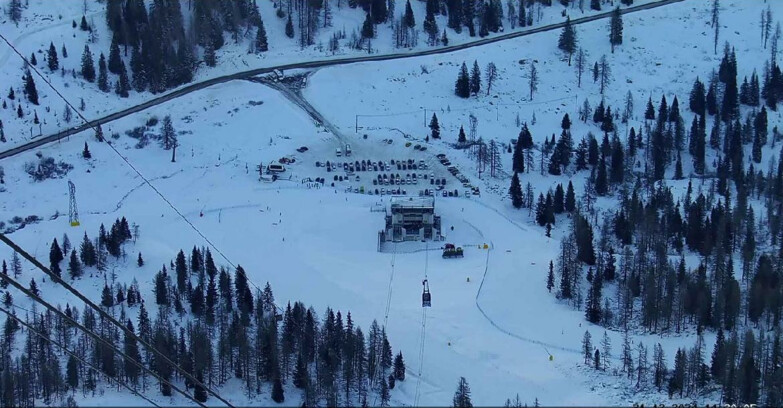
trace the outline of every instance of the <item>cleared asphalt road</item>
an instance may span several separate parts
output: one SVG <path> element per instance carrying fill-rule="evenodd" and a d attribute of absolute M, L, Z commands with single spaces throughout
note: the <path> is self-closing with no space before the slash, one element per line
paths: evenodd
<path fill-rule="evenodd" d="M 383 61 L 449 53 L 515 38 L 558 29 L 564 27 L 565 21 L 548 25 L 496 36 L 457 45 L 415 52 L 375 55 L 294 63 L 270 67 L 253 69 L 215 78 L 192 84 L 142 103 L 69 129 L 47 136 L 39 138 L 8 150 L 0 152 L 0 160 L 44 145 L 144 110 L 191 93 L 214 85 L 236 80 L 244 79 L 278 70 L 327 67 L 362 62 Z M 621 14 L 634 13 L 684 1 L 685 0 L 663 0 L 622 9 Z M 571 20 L 573 25 L 582 24 L 610 17 L 611 11 Z"/>

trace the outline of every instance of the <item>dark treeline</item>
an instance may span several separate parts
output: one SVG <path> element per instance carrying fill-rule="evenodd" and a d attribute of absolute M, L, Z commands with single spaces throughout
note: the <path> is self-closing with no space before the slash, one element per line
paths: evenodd
<path fill-rule="evenodd" d="M 284 383 L 300 389 L 304 405 L 311 406 L 326 404 L 330 406 L 369 404 L 387 405 L 396 381 L 405 381 L 405 365 L 401 351 L 394 355 L 384 328 L 374 321 L 365 333 L 348 314 L 327 308 L 323 315 L 299 301 L 277 309 L 271 286 L 267 283 L 263 290 L 253 290 L 241 265 L 232 272 L 216 265 L 209 250 L 194 247 L 189 256 L 182 251 L 155 275 L 151 293 L 143 293 L 135 279 L 130 284 L 122 283 L 99 268 L 101 252 L 117 257 L 124 256 L 123 243 L 131 238 L 131 229 L 123 217 L 108 232 L 101 226 L 99 237 L 93 242 L 85 235 L 79 257 L 66 236 L 62 239 L 65 252 L 54 239 L 50 258 L 54 270 L 64 260 L 56 252 L 71 253 L 70 262 L 78 265 L 79 273 L 70 272 L 74 280 L 85 273 L 104 279 L 100 305 L 141 338 L 168 356 L 179 366 L 209 387 L 218 390 L 231 379 L 238 379 L 243 385 L 242 390 L 247 396 L 268 395 L 277 403 L 285 400 Z M 22 318 L 43 334 L 60 342 L 107 375 L 103 378 L 47 341 L 21 327 L 11 319 L 6 319 L 0 346 L 2 369 L 0 376 L 0 396 L 4 406 L 33 406 L 36 399 L 55 404 L 63 402 L 73 393 L 79 392 L 86 396 L 97 393 L 100 381 L 124 381 L 141 391 L 173 395 L 169 385 L 143 373 L 140 368 L 48 311 L 35 307 Z M 170 365 L 158 359 L 133 339 L 89 308 L 81 310 L 66 304 L 63 312 L 135 358 L 163 378 L 185 387 L 199 400 L 207 401 L 207 391 L 183 377 Z M 15 307 L 10 292 L 5 292 L 3 302 L 6 307 Z M 12 272 L 16 275 L 19 267 L 17 259 L 12 261 Z M 145 263 L 139 252 L 137 263 L 140 268 Z M 30 289 L 39 291 L 34 279 Z M 9 273 L 4 261 L 3 274 Z"/>
<path fill-rule="evenodd" d="M 586 99 L 579 113 L 579 121 L 596 125 L 604 135 L 587 134 L 574 146 L 569 115 L 564 115 L 559 136 L 544 137 L 544 143 L 535 147 L 526 125 L 521 131 L 513 155 L 513 171 L 509 195 L 514 208 L 528 208 L 535 221 L 549 231 L 556 223 L 568 223 L 559 256 L 548 267 L 547 289 L 562 301 L 582 310 L 588 322 L 616 330 L 669 334 L 698 332 L 695 348 L 679 350 L 667 366 L 660 346 L 653 347 L 653 364 L 648 363 L 646 347 L 623 344 L 621 371 L 635 379 L 638 387 L 651 385 L 681 398 L 719 389 L 724 402 L 781 405 L 781 318 L 783 306 L 783 148 L 777 157 L 761 157 L 782 141 L 778 127 L 769 128 L 768 115 L 777 111 L 783 92 L 783 80 L 774 49 L 768 61 L 740 81 L 734 49 L 727 43 L 718 68 L 705 77 L 696 78 L 687 100 L 663 94 L 657 104 L 648 98 L 641 126 L 628 128 L 622 140 L 617 128 L 633 117 L 633 97 L 629 91 L 621 108 L 610 107 L 603 99 L 594 109 Z M 589 171 L 583 191 L 576 192 L 570 181 L 538 193 L 521 185 L 524 174 L 533 171 L 559 176 Z M 605 371 L 610 357 L 600 357 L 606 350 L 592 346 L 585 349 L 585 363 Z M 705 331 L 717 332 L 718 342 L 710 357 L 700 336 Z M 594 208 L 597 197 L 615 197 L 619 204 L 600 213 Z M 690 177 L 685 190 L 673 189 L 669 184 L 683 186 Z"/>

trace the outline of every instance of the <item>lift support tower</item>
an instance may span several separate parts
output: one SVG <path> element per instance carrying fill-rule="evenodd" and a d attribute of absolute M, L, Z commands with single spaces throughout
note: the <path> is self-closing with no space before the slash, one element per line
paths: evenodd
<path fill-rule="evenodd" d="M 68 183 L 69 189 L 69 220 L 71 226 L 78 226 L 80 225 L 77 206 L 76 201 L 75 190 L 75 186 L 69 179 Z"/>

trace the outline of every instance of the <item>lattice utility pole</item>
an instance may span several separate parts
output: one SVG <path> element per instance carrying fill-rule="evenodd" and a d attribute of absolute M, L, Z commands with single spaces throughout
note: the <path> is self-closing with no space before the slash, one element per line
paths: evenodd
<path fill-rule="evenodd" d="M 77 206 L 76 203 L 75 186 L 69 179 L 68 183 L 69 189 L 69 220 L 71 226 L 78 226 L 80 225 Z"/>

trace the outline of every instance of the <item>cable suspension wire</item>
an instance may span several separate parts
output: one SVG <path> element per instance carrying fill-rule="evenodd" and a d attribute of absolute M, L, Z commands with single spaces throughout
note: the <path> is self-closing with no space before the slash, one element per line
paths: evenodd
<path fill-rule="evenodd" d="M 420 387 L 423 370 L 423 366 L 425 350 L 426 331 L 427 307 L 422 307 L 422 323 L 420 335 L 421 343 L 420 341 L 419 358 L 419 367 L 417 375 L 417 381 L 414 402 L 414 407 L 418 406 L 420 394 Z M 428 255 L 429 251 L 428 240 L 425 244 L 425 258 L 424 279 L 425 283 L 428 279 Z"/>
<path fill-rule="evenodd" d="M 171 366 L 175 370 L 195 384 L 202 387 L 216 398 L 228 406 L 234 408 L 231 404 L 192 375 L 174 362 L 168 357 L 128 328 L 69 284 L 60 277 L 53 273 L 35 258 L 11 240 L 4 234 L 0 232 L 0 240 L 10 247 L 31 263 L 38 269 L 45 273 L 53 282 L 58 283 L 103 317 L 123 331 L 127 335 L 133 338 L 156 356 Z"/>
<path fill-rule="evenodd" d="M 95 130 L 99 141 L 103 142 L 133 170 L 144 182 L 181 218 L 203 239 L 228 263 L 235 268 L 235 266 L 220 249 L 199 230 L 195 225 L 191 223 L 177 207 L 161 193 L 161 191 L 157 188 L 124 156 L 110 143 L 102 136 L 102 131 L 99 124 L 91 127 Z M 92 123 L 50 82 L 48 78 L 41 73 L 34 65 L 30 64 L 26 57 L 20 53 L 1 32 L 0 37 L 25 63 L 26 67 L 32 70 L 84 121 L 85 125 Z"/>
<path fill-rule="evenodd" d="M 99 141 L 105 142 L 105 144 L 143 180 L 144 184 L 148 185 L 187 225 L 192 229 L 235 270 L 237 265 L 230 260 L 227 256 L 178 209 L 162 192 L 151 183 L 149 179 L 145 176 L 124 156 L 109 142 L 102 137 L 102 131 L 99 125 L 93 125 L 92 127 L 95 131 Z M 26 66 L 31 69 L 37 75 L 83 120 L 86 125 L 92 123 L 47 79 L 34 65 L 30 64 L 26 57 L 16 48 L 10 42 L 1 32 L 0 37 L 24 62 Z M 254 282 L 250 278 L 247 274 L 243 272 L 249 283 L 260 291 L 262 289 Z M 282 312 L 282 308 L 276 305 L 275 308 Z M 196 384 L 202 384 L 197 381 Z"/>
<path fill-rule="evenodd" d="M 115 381 L 136 395 L 148 402 L 153 406 L 160 408 L 160 406 L 156 403 L 119 378 L 113 378 L 95 366 L 91 363 L 70 350 L 64 345 L 58 341 L 47 336 L 36 329 L 30 324 L 4 308 L 0 307 L 0 311 L 6 314 L 10 318 L 22 325 L 26 327 L 28 331 L 36 335 L 46 341 L 55 345 L 69 355 L 73 357 L 89 368 L 99 374 L 101 374 L 111 381 Z M 14 305 L 15 308 L 26 309 Z"/>
<path fill-rule="evenodd" d="M 42 305 L 48 310 L 75 327 L 88 335 L 97 341 L 104 344 L 125 359 L 132 362 L 138 366 L 141 370 L 162 382 L 170 386 L 175 390 L 187 398 L 203 408 L 207 408 L 204 404 L 198 401 L 184 391 L 168 380 L 163 378 L 143 364 L 129 356 L 111 342 L 94 332 L 53 306 L 48 302 L 25 287 L 9 275 L 4 275 L 3 279 L 34 301 Z M 0 236 L 1 239 L 6 237 Z"/>

